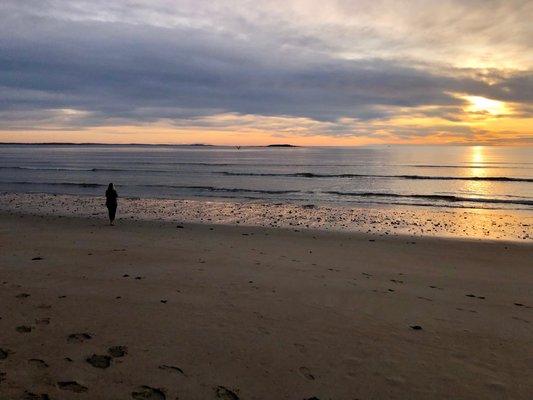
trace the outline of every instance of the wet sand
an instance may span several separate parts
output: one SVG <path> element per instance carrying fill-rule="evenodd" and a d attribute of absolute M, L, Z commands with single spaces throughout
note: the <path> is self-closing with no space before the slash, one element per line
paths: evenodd
<path fill-rule="evenodd" d="M 118 220 L 154 220 L 190 223 L 208 223 L 213 224 L 323 230 L 368 233 L 383 235 L 405 234 L 415 236 L 425 236 L 509 240 L 533 243 L 533 210 L 514 211 L 400 206 L 392 207 L 371 206 L 363 208 L 348 208 L 309 204 L 304 205 L 249 202 L 241 203 L 216 201 L 146 199 L 119 198 Z M 103 197 L 76 196 L 44 194 L 0 193 L 0 211 L 42 215 L 73 216 L 105 219 L 107 215 Z"/>
<path fill-rule="evenodd" d="M 0 213 L 0 399 L 471 399 L 530 399 L 533 388 L 533 302 L 532 245 L 528 240 L 510 241 L 455 240 L 440 238 L 316 230 L 294 227 L 290 229 L 188 223 L 181 213 L 178 222 L 123 219 L 111 228 L 100 215 L 76 219 L 63 215 L 71 205 L 47 214 L 21 207 Z"/>

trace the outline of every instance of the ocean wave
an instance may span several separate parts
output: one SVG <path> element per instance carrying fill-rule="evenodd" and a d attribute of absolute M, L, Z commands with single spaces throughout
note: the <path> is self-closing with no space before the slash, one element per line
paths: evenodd
<path fill-rule="evenodd" d="M 53 171 L 91 171 L 91 169 L 84 168 L 56 167 L 51 167 L 31 166 L 0 166 L 0 169 L 22 170 L 32 170 Z"/>
<path fill-rule="evenodd" d="M 413 165 L 398 165 L 403 166 L 415 168 L 424 168 L 447 169 L 531 169 L 531 167 L 519 166 L 515 166 L 501 165 L 497 164 L 497 166 L 487 165 L 441 165 L 419 164 Z M 514 164 L 517 165 L 523 165 L 521 164 Z"/>
<path fill-rule="evenodd" d="M 30 182 L 18 181 L 16 182 L 0 182 L 2 184 L 26 185 L 34 185 L 57 186 L 66 186 L 81 187 L 88 188 L 105 187 L 109 186 L 107 184 L 89 183 L 62 182 Z"/>
<path fill-rule="evenodd" d="M 172 172 L 174 171 L 166 170 L 141 169 L 123 168 L 125 169 L 117 168 L 82 168 L 60 167 L 52 167 L 30 166 L 0 166 L 0 169 L 21 170 L 47 171 L 64 171 L 87 172 Z"/>
<path fill-rule="evenodd" d="M 276 177 L 288 177 L 311 178 L 369 178 L 392 179 L 426 180 L 449 180 L 472 181 L 486 181 L 509 182 L 533 182 L 533 178 L 498 177 L 473 177 L 451 176 L 435 176 L 413 175 L 385 175 L 363 174 L 322 174 L 305 172 L 297 173 L 247 173 L 222 171 L 217 173 L 227 176 L 253 176 Z"/>
<path fill-rule="evenodd" d="M 351 192 L 329 191 L 324 192 L 324 193 L 342 196 L 364 197 L 385 198 L 416 199 L 437 201 L 454 202 L 452 203 L 461 202 L 486 203 L 493 204 L 525 205 L 533 206 L 533 200 L 509 200 L 489 198 L 477 198 L 448 195 L 428 195 L 408 194 L 386 193 L 376 192 L 378 193 L 368 192 Z"/>
<path fill-rule="evenodd" d="M 269 190 L 257 189 L 235 188 L 229 188 L 209 186 L 187 185 L 175 185 L 153 184 L 130 185 L 133 188 L 151 188 L 174 189 L 184 189 L 214 192 L 239 193 L 275 194 L 273 195 L 284 194 L 299 193 L 299 190 Z M 42 186 L 60 186 L 75 187 L 90 188 L 107 187 L 107 184 L 92 183 L 60 182 L 39 182 L 17 181 L 15 182 L 0 182 L 0 184 L 15 185 Z M 121 185 L 123 188 L 129 186 L 127 185 Z"/>
<path fill-rule="evenodd" d="M 255 189 L 233 188 L 226 188 L 210 186 L 201 186 L 179 185 L 157 185 L 139 185 L 145 187 L 169 188 L 172 189 L 186 189 L 201 190 L 213 192 L 239 193 L 253 193 L 276 194 L 285 194 L 298 193 L 298 190 L 267 190 Z"/>

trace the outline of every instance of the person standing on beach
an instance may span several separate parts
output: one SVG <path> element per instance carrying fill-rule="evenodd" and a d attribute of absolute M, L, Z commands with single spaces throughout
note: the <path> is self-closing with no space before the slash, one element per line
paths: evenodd
<path fill-rule="evenodd" d="M 116 214 L 118 193 L 115 188 L 113 183 L 109 183 L 108 188 L 106 191 L 106 205 L 108 209 L 109 215 L 110 225 L 113 227 Z"/>

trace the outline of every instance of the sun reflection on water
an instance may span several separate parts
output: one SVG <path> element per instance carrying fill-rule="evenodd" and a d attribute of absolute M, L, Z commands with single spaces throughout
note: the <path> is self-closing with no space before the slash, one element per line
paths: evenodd
<path fill-rule="evenodd" d="M 491 169 L 489 164 L 487 164 L 486 148 L 483 146 L 474 146 L 470 148 L 469 160 L 470 168 L 468 171 L 471 177 L 479 177 L 481 178 L 489 176 Z M 474 197 L 483 196 L 488 196 L 492 193 L 491 182 L 479 180 L 480 181 L 465 181 L 465 189 L 469 195 Z"/>

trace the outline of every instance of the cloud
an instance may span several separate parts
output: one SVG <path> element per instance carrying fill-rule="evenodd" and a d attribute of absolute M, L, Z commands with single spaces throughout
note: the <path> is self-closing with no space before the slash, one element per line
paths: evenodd
<path fill-rule="evenodd" d="M 530 55 L 524 50 L 533 44 L 530 25 L 525 17 L 532 7 L 528 1 L 446 1 L 437 5 L 422 0 L 400 6 L 394 1 L 329 2 L 307 1 L 274 1 L 263 4 L 247 1 L 216 2 L 200 1 L 17 1 L 5 0 L 0 6 L 0 129 L 63 128 L 154 123 L 162 120 L 171 121 L 178 127 L 184 121 L 199 121 L 222 115 L 256 116 L 310 120 L 327 129 L 323 131 L 330 135 L 361 134 L 358 123 L 367 125 L 409 115 L 460 122 L 465 102 L 459 95 L 468 94 L 512 103 L 521 117 L 531 118 L 533 83 Z M 489 52 L 511 56 L 520 69 L 498 68 L 491 65 L 501 61 L 498 56 L 488 59 Z M 474 61 L 483 61 L 491 67 L 471 68 L 455 62 L 467 56 Z"/>

